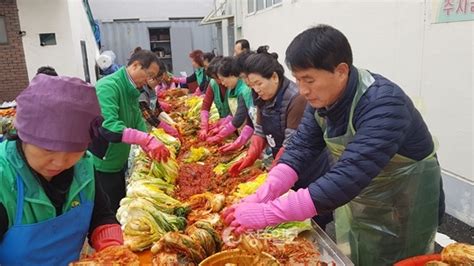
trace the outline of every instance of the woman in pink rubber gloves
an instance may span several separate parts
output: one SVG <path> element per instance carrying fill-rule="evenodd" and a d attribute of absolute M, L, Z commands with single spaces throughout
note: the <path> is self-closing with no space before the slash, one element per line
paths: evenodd
<path fill-rule="evenodd" d="M 229 105 L 227 93 L 227 89 L 218 78 L 217 74 L 220 62 L 223 58 L 222 56 L 216 56 L 210 63 L 206 71 L 207 75 L 211 78 L 208 88 L 206 91 L 201 109 L 200 116 L 200 130 L 198 134 L 199 139 L 204 141 L 207 139 L 209 131 L 219 127 L 231 121 L 232 117 Z M 220 119 L 215 123 L 211 125 L 209 123 L 209 114 L 212 104 L 214 104 L 219 114 Z"/>
<path fill-rule="evenodd" d="M 260 157 L 267 145 L 271 148 L 274 159 L 273 164 L 276 164 L 284 150 L 284 146 L 295 132 L 300 122 L 305 108 L 306 102 L 304 96 L 299 95 L 297 85 L 285 77 L 283 67 L 277 60 L 278 55 L 274 53 L 271 54 L 267 52 L 268 46 L 262 46 L 257 49 L 257 53 L 249 55 L 243 64 L 243 68 L 250 86 L 254 92 L 255 104 L 257 107 L 257 122 L 255 126 L 255 131 L 252 137 L 249 149 L 246 156 L 231 166 L 229 170 L 232 175 L 237 175 L 246 168 L 253 165 L 256 160 Z M 329 168 L 329 155 L 324 151 L 312 165 L 307 167 L 304 172 L 300 174 L 299 179 L 292 189 L 305 188 L 317 178 L 326 173 Z M 316 216 L 315 220 L 321 228 L 325 228 L 326 224 L 332 221 L 332 212 L 324 215 Z"/>
<path fill-rule="evenodd" d="M 206 70 L 210 62 L 215 56 L 213 53 L 204 53 L 200 50 L 193 50 L 189 55 L 192 65 L 195 70 L 193 74 L 187 77 L 174 77 L 173 81 L 180 84 L 185 87 L 189 88 L 190 92 L 194 92 L 194 95 L 200 95 L 206 92 L 210 79 L 206 74 Z"/>
<path fill-rule="evenodd" d="M 252 92 L 243 79 L 240 77 L 243 70 L 236 57 L 224 57 L 221 61 L 217 72 L 218 78 L 227 89 L 224 100 L 231 116 L 224 120 L 222 124 L 209 131 L 207 137 L 206 142 L 214 144 L 220 144 L 228 137 L 233 134 L 242 126 L 239 136 L 234 142 L 224 145 L 218 149 L 222 152 L 228 152 L 242 147 L 249 140 L 253 133 L 253 126 L 256 115 L 256 108 L 253 103 Z"/>
<path fill-rule="evenodd" d="M 266 181 L 254 194 L 244 198 L 242 202 L 224 212 L 225 221 L 239 233 L 249 229 L 258 229 L 288 221 L 302 220 L 334 211 L 337 243 L 356 265 L 390 265 L 404 258 L 432 252 L 437 226 L 443 206 L 440 168 L 436 155 L 436 148 L 426 125 L 413 103 L 400 87 L 383 76 L 355 67 L 352 63 L 352 53 L 349 43 L 343 34 L 332 26 L 320 25 L 302 32 L 291 43 L 286 52 L 286 61 L 296 79 L 299 90 L 309 103 L 296 133 L 290 138 L 278 163 L 269 173 Z M 326 148 L 336 160 L 329 171 L 305 187 L 284 195 L 300 178 L 305 169 L 315 162 Z"/>
<path fill-rule="evenodd" d="M 156 160 L 166 160 L 170 154 L 167 148 L 158 140 L 146 132 L 146 126 L 139 107 L 140 89 L 147 84 L 147 80 L 156 78 L 159 72 L 159 60 L 155 53 L 145 50 L 140 50 L 132 55 L 127 66 L 108 76 L 99 80 L 96 86 L 96 90 L 104 120 L 100 129 L 101 136 L 103 140 L 102 155 L 95 151 L 94 163 L 96 170 L 96 177 L 101 183 L 111 202 L 111 207 L 114 212 L 118 209 L 120 200 L 125 196 L 125 172 L 131 144 L 138 144 L 152 158 Z M 94 148 L 98 149 L 96 142 Z"/>

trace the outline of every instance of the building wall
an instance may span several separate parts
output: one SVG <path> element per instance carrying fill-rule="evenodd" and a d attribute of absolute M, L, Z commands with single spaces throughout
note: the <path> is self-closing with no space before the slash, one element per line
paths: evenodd
<path fill-rule="evenodd" d="M 21 31 L 16 0 L 0 0 L 0 16 L 5 16 L 5 23 L 7 34 L 7 44 L 0 44 L 0 102 L 13 100 L 28 84 L 28 79 L 21 35 L 18 33 Z"/>
<path fill-rule="evenodd" d="M 432 23 L 437 15 L 433 10 L 444 1 L 427 1 L 423 0 L 409 1 L 398 0 L 388 1 L 350 1 L 284 0 L 280 4 L 253 14 L 247 14 L 247 0 L 243 3 L 242 35 L 249 40 L 253 49 L 263 44 L 270 44 L 270 50 L 278 53 L 280 62 L 284 65 L 285 51 L 290 42 L 296 35 L 309 27 L 322 23 L 331 25 L 342 31 L 350 41 L 353 51 L 355 65 L 383 75 L 400 85 L 419 107 L 432 133 L 439 142 L 438 156 L 442 167 L 447 197 L 448 211 L 469 224 L 474 225 L 474 177 L 473 86 L 473 70 L 474 54 L 473 45 L 474 21 L 466 21 L 436 24 Z"/>
<path fill-rule="evenodd" d="M 112 50 L 116 55 L 116 63 L 125 65 L 130 57 L 130 53 L 135 47 L 139 46 L 144 49 L 150 49 L 149 28 L 189 28 L 191 33 L 186 41 L 191 42 L 191 50 L 180 53 L 173 52 L 172 57 L 181 57 L 186 60 L 178 60 L 182 62 L 187 62 L 187 64 L 173 65 L 174 74 L 178 75 L 182 71 L 186 71 L 189 75 L 192 71 L 191 61 L 187 59 L 190 51 L 196 49 L 200 49 L 207 53 L 218 48 L 218 43 L 215 25 L 199 25 L 200 20 L 174 20 L 172 21 L 124 21 L 102 22 L 100 26 L 102 43 L 102 50 Z"/>
<path fill-rule="evenodd" d="M 102 50 L 112 50 L 117 56 L 116 63 L 125 65 L 129 57 L 130 53 L 135 47 L 139 46 L 145 49 L 150 49 L 148 30 L 151 27 L 157 28 L 162 27 L 167 27 L 175 29 L 180 34 L 186 34 L 191 30 L 191 37 L 183 36 L 177 36 L 179 40 L 188 38 L 191 43 L 191 49 L 200 49 L 206 52 L 216 49 L 219 54 L 220 52 L 215 25 L 211 25 L 199 26 L 200 19 L 208 14 L 214 6 L 214 0 L 178 0 L 117 0 L 113 1 L 105 0 L 95 0 L 90 2 L 91 8 L 95 18 L 101 22 L 100 26 L 102 43 Z M 185 70 L 189 75 L 192 71 L 191 63 L 188 59 L 189 50 L 185 49 L 180 49 L 180 53 L 173 52 L 173 70 L 176 75 Z M 189 48 L 189 43 L 184 45 Z"/>
<path fill-rule="evenodd" d="M 206 16 L 213 6 L 213 0 L 177 0 L 116 0 L 112 1 L 108 0 L 95 0 L 90 2 L 94 17 L 102 21 L 105 21 L 117 19 L 136 19 L 152 21 L 166 20 L 170 17 L 178 18 L 201 17 Z"/>
<path fill-rule="evenodd" d="M 75 64 L 75 73 L 84 73 L 84 68 L 82 62 L 82 55 L 80 43 L 82 41 L 86 42 L 88 62 L 88 66 L 90 77 L 90 83 L 95 84 L 97 78 L 95 74 L 95 60 L 99 54 L 99 50 L 95 40 L 95 37 L 92 30 L 86 13 L 83 5 L 82 0 L 68 0 L 69 4 L 69 12 L 71 20 L 71 30 L 72 34 L 73 52 L 75 60 L 80 63 Z M 81 78 L 85 78 L 82 74 Z"/>
<path fill-rule="evenodd" d="M 95 73 L 93 68 L 96 53 L 93 48 L 95 44 L 92 31 L 85 16 L 81 0 L 45 0 L 41 1 L 31 0 L 18 0 L 18 4 L 21 28 L 27 33 L 23 38 L 23 45 L 24 47 L 29 79 L 33 78 L 37 69 L 41 66 L 48 65 L 55 68 L 59 75 L 75 76 L 84 79 L 84 72 L 81 53 L 80 40 L 85 40 L 88 48 L 89 64 L 89 69 L 91 76 L 91 83 L 95 82 Z M 39 33 L 55 33 L 57 45 L 48 46 L 40 46 Z"/>

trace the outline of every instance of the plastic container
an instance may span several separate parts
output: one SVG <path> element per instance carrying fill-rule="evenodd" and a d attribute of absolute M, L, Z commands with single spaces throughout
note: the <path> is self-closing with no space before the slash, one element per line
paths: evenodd
<path fill-rule="evenodd" d="M 409 258 L 405 259 L 394 264 L 394 266 L 424 266 L 427 262 L 432 261 L 441 261 L 441 254 L 429 254 L 427 255 L 422 255 Z"/>
<path fill-rule="evenodd" d="M 238 249 L 234 250 L 229 250 L 220 252 L 213 255 L 207 258 L 200 263 L 199 262 L 199 266 L 223 266 L 227 264 L 244 265 L 262 266 L 264 265 L 266 266 L 281 265 L 274 257 L 267 253 L 264 252 L 263 251 L 258 259 L 255 255 L 250 254 Z"/>
<path fill-rule="evenodd" d="M 327 263 L 331 265 L 330 263 L 334 263 L 338 266 L 352 266 L 354 265 L 351 260 L 340 251 L 330 237 L 312 220 L 312 224 L 313 230 L 303 232 L 299 235 L 311 241 L 314 244 L 316 249 L 320 252 L 320 261 Z"/>

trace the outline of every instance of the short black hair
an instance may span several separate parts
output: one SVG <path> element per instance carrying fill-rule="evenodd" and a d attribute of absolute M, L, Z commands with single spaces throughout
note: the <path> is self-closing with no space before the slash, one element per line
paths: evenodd
<path fill-rule="evenodd" d="M 216 76 L 217 76 L 218 69 L 220 65 L 221 61 L 223 58 L 223 56 L 215 56 L 209 63 L 209 64 L 206 71 L 206 75 L 212 78 Z"/>
<path fill-rule="evenodd" d="M 237 59 L 234 57 L 225 57 L 220 61 L 220 65 L 218 68 L 218 74 L 219 74 L 224 77 L 234 76 L 235 77 L 239 77 L 240 75 L 240 69 L 238 65 Z"/>
<path fill-rule="evenodd" d="M 341 63 L 345 63 L 352 67 L 353 60 L 351 47 L 346 37 L 338 30 L 328 25 L 319 24 L 319 25 L 305 30 L 294 38 L 286 50 L 286 63 L 291 70 L 314 68 L 326 70 L 332 72 L 334 71 L 335 67 Z"/>
<path fill-rule="evenodd" d="M 245 62 L 250 55 L 255 54 L 255 52 L 248 50 L 246 50 L 239 54 L 240 55 L 235 56 L 237 63 L 237 65 L 239 69 L 239 73 L 244 73 L 245 71 Z"/>
<path fill-rule="evenodd" d="M 244 67 L 244 71 L 246 75 L 253 73 L 258 74 L 267 79 L 270 79 L 275 72 L 278 75 L 279 81 L 282 82 L 284 78 L 284 69 L 282 65 L 278 61 L 278 53 L 268 53 L 268 46 L 265 46 L 265 48 L 261 47 L 257 49 L 257 53 L 249 55 L 245 62 Z"/>
<path fill-rule="evenodd" d="M 157 76 L 157 77 L 161 77 L 164 73 L 168 71 L 166 64 L 163 62 L 165 61 L 159 60 L 159 72 Z"/>
<path fill-rule="evenodd" d="M 139 46 L 138 46 L 134 48 L 132 53 L 135 53 L 142 50 L 143 49 Z"/>
<path fill-rule="evenodd" d="M 209 61 L 207 62 L 211 62 L 211 61 L 215 56 L 215 54 L 211 52 L 206 52 L 205 54 L 204 52 L 203 59 Z"/>
<path fill-rule="evenodd" d="M 159 67 L 160 65 L 160 61 L 157 55 L 154 53 L 148 50 L 140 50 L 131 55 L 131 57 L 128 62 L 127 66 L 129 66 L 134 63 L 132 62 L 138 61 L 144 68 L 148 68 L 152 63 L 156 63 Z"/>
<path fill-rule="evenodd" d="M 244 39 L 240 39 L 236 41 L 235 44 L 239 44 L 240 42 L 241 48 L 242 49 L 250 50 L 250 45 L 248 40 Z"/>
<path fill-rule="evenodd" d="M 39 68 L 38 67 L 36 75 L 41 74 L 43 74 L 51 76 L 58 76 L 57 72 L 56 71 L 53 67 L 49 66 L 43 66 Z"/>

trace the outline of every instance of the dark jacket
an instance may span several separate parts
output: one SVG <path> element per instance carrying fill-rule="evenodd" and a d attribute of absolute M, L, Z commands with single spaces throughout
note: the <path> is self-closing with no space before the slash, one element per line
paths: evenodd
<path fill-rule="evenodd" d="M 326 174 L 310 184 L 308 188 L 319 213 L 330 211 L 345 204 L 357 196 L 386 165 L 396 153 L 415 160 L 422 160 L 433 151 L 434 145 L 431 135 L 421 115 L 415 107 L 410 99 L 399 86 L 382 76 L 371 73 L 376 80 L 367 90 L 355 107 L 353 120 L 349 121 L 350 108 L 358 82 L 358 75 L 356 67 L 351 67 L 348 83 L 342 96 L 331 108 L 314 109 L 309 104 L 306 109 L 301 123 L 296 132 L 287 144 L 285 152 L 281 158 L 279 163 L 285 163 L 299 173 L 303 170 L 306 164 L 314 160 L 326 146 L 321 129 L 315 119 L 314 114 L 316 112 L 327 120 L 328 137 L 336 137 L 345 134 L 349 122 L 353 124 L 356 134 L 345 150 L 341 157 Z M 444 200 L 439 202 L 444 206 Z"/>
<path fill-rule="evenodd" d="M 257 115 L 257 125 L 255 128 L 255 134 L 259 135 L 265 138 L 272 151 L 274 158 L 282 147 L 290 140 L 302 118 L 306 102 L 303 96 L 299 95 L 298 89 L 295 83 L 285 78 L 282 82 L 275 97 L 271 100 L 266 101 L 259 99 L 254 100 L 258 108 Z M 299 179 L 293 188 L 295 190 L 306 187 L 328 171 L 330 162 L 330 157 L 327 152 L 323 152 L 319 157 L 314 159 L 312 163 L 303 168 L 304 170 L 299 173 Z"/>
<path fill-rule="evenodd" d="M 286 78 L 284 78 L 281 83 L 274 98 L 266 101 L 258 98 L 258 97 L 254 92 L 254 102 L 257 107 L 257 125 L 255 125 L 255 134 L 263 137 L 267 137 L 265 131 L 262 127 L 265 122 L 263 117 L 269 117 L 278 116 L 274 118 L 279 122 L 270 128 L 277 130 L 281 134 L 276 134 L 272 132 L 269 134 L 277 135 L 281 135 L 281 139 L 276 139 L 276 145 L 273 152 L 275 156 L 281 146 L 283 146 L 290 137 L 295 132 L 297 127 L 301 120 L 306 102 L 303 96 L 299 95 L 298 89 L 295 83 Z"/>

